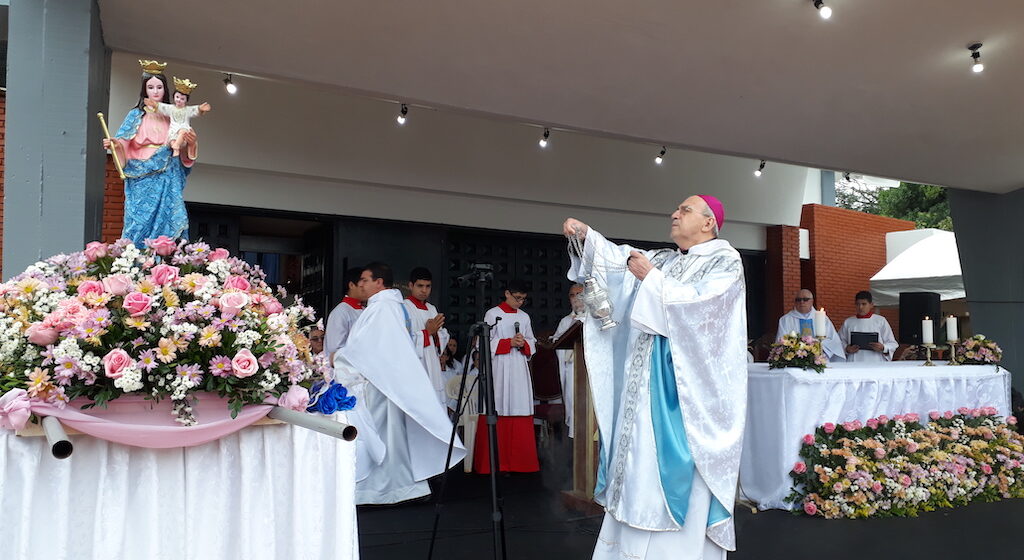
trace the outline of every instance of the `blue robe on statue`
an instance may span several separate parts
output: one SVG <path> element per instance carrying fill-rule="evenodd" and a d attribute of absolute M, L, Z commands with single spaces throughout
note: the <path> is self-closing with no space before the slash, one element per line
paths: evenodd
<path fill-rule="evenodd" d="M 125 180 L 125 198 L 123 238 L 131 239 L 137 247 L 143 247 L 145 240 L 163 235 L 173 238 L 187 237 L 188 219 L 183 197 L 186 180 L 191 171 L 191 167 L 186 167 L 178 157 L 173 157 L 170 146 L 162 145 L 147 159 L 128 159 L 124 166 Z M 144 112 L 136 108 L 131 110 L 114 137 L 130 142 L 136 135 L 144 117 Z M 165 118 L 157 115 L 149 118 Z"/>

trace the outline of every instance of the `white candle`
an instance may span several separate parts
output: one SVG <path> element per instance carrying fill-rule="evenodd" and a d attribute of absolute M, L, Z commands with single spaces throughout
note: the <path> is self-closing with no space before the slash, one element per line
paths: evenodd
<path fill-rule="evenodd" d="M 934 344 L 933 336 L 934 332 L 933 327 L 933 322 L 930 318 L 926 316 L 922 322 L 922 344 Z"/>
<path fill-rule="evenodd" d="M 958 334 L 958 321 L 957 317 L 953 316 L 949 316 L 946 321 L 946 327 L 947 341 L 955 341 L 959 339 Z"/>
<path fill-rule="evenodd" d="M 826 323 L 827 319 L 824 308 L 819 310 L 815 310 L 813 320 L 814 337 L 826 337 L 827 335 Z"/>

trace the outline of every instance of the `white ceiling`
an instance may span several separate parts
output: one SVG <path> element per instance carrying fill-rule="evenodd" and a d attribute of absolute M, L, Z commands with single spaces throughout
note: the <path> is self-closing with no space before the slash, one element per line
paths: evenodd
<path fill-rule="evenodd" d="M 1020 0 L 830 0 L 835 13 L 830 21 L 820 20 L 810 0 L 517 0 L 513 2 L 438 0 L 428 2 L 324 0 L 178 0 L 169 4 L 134 0 L 99 0 L 106 44 L 113 49 L 141 52 L 238 73 L 319 83 L 369 95 L 660 144 L 999 193 L 1024 187 L 1024 113 L 1020 106 L 1024 84 L 1024 3 Z M 985 73 L 972 74 L 967 43 L 981 40 Z M 267 111 L 288 111 L 285 98 Z"/>

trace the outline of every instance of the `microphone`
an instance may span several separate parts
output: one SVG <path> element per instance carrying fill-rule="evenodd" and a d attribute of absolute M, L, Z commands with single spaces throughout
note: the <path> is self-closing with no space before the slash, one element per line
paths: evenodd
<path fill-rule="evenodd" d="M 520 334 L 520 324 L 519 322 L 515 322 L 514 325 L 515 334 Z"/>

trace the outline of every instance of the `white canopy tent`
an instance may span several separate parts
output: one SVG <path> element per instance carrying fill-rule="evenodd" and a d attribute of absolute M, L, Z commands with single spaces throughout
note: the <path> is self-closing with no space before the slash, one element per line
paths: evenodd
<path fill-rule="evenodd" d="M 889 259 L 889 263 L 871 278 L 870 283 L 876 305 L 885 306 L 898 305 L 900 292 L 935 292 L 940 294 L 941 300 L 945 301 L 965 298 L 959 255 L 955 235 L 951 232 L 935 230 Z M 918 230 L 914 232 L 895 232 L 909 234 L 922 233 Z M 886 240 L 891 249 L 893 244 Z"/>

